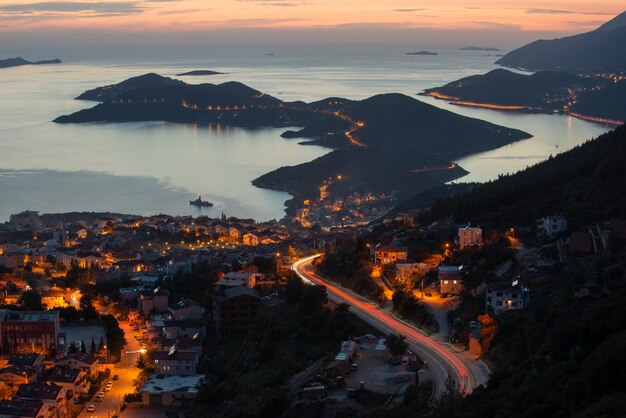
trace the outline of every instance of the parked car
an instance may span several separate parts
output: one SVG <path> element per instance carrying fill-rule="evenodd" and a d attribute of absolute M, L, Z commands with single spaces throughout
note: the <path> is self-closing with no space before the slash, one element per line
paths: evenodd
<path fill-rule="evenodd" d="M 119 380 L 119 376 L 116 374 L 115 374 L 112 379 L 115 380 L 113 381 Z"/>
<path fill-rule="evenodd" d="M 474 320 L 469 322 L 469 326 L 471 329 L 475 329 L 477 326 L 477 322 Z"/>
<path fill-rule="evenodd" d="M 357 371 L 358 367 L 358 364 L 356 363 L 352 363 L 350 366 L 350 371 L 355 372 L 353 371 Z"/>
<path fill-rule="evenodd" d="M 87 411 L 88 412 L 94 412 L 95 410 L 95 405 L 92 404 L 88 406 Z"/>

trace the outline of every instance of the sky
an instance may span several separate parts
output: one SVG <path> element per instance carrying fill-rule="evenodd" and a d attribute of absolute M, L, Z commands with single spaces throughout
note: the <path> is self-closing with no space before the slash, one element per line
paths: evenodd
<path fill-rule="evenodd" d="M 347 42 L 389 42 L 406 40 L 407 34 L 442 39 L 462 38 L 482 42 L 490 40 L 499 45 L 528 41 L 540 37 L 554 37 L 592 30 L 626 9 L 626 5 L 623 0 L 425 0 L 100 0 L 54 1 L 0 0 L 0 48 L 12 42 L 50 42 L 56 39 L 74 43 L 104 42 L 102 37 L 113 43 L 139 39 L 149 43 L 171 39 L 173 43 L 205 34 L 204 41 L 210 42 L 211 34 L 220 41 L 249 42 L 332 42 L 338 39 Z"/>

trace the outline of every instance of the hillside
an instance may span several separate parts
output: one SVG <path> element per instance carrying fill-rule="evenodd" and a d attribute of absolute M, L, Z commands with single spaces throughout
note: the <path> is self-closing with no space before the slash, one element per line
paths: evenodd
<path fill-rule="evenodd" d="M 283 167 L 253 181 L 259 187 L 288 191 L 296 196 L 298 201 L 316 196 L 323 180 L 340 174 L 344 175 L 340 190 L 375 190 L 383 193 L 394 191 L 405 198 L 413 191 L 435 186 L 464 175 L 465 171 L 449 161 L 458 157 L 499 147 L 530 136 L 529 134 L 449 112 L 401 94 L 383 94 L 359 101 L 331 98 L 311 103 L 282 101 L 238 82 L 193 85 L 154 74 L 146 74 L 114 85 L 97 88 L 83 94 L 78 98 L 102 101 L 92 108 L 56 118 L 57 123 L 149 121 L 153 120 L 189 123 L 216 123 L 253 128 L 266 126 L 285 127 L 302 126 L 300 131 L 286 131 L 283 136 L 291 138 L 303 138 L 312 143 L 339 150 L 314 161 L 294 167 Z"/>
<path fill-rule="evenodd" d="M 426 221 L 452 216 L 458 221 L 497 227 L 509 227 L 513 225 L 530 225 L 539 217 L 561 213 L 567 218 L 570 226 L 575 228 L 595 221 L 624 215 L 626 204 L 626 169 L 623 163 L 626 159 L 626 124 L 618 128 L 571 150 L 558 155 L 516 174 L 503 176 L 496 180 L 477 186 L 469 192 L 436 202 L 424 216 Z M 407 205 L 402 208 L 407 211 Z"/>
<path fill-rule="evenodd" d="M 505 66 L 535 71 L 548 70 L 561 70 L 575 72 L 621 72 L 626 70 L 626 11 L 595 30 L 590 32 L 552 40 L 539 40 L 508 53 L 495 63 Z"/>
<path fill-rule="evenodd" d="M 481 107 L 499 110 L 545 113 L 563 113 L 586 119 L 597 120 L 602 122 L 619 124 L 626 120 L 626 102 L 624 92 L 626 88 L 626 81 L 617 82 L 603 77 L 585 77 L 562 71 L 540 71 L 529 76 L 502 69 L 496 69 L 482 75 L 470 76 L 447 84 L 443 86 L 429 89 L 420 94 L 451 101 L 455 105 Z"/>

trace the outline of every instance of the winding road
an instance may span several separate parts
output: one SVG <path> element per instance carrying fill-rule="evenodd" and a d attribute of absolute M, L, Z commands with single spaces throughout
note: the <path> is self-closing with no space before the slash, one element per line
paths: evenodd
<path fill-rule="evenodd" d="M 304 258 L 293 263 L 292 270 L 305 282 L 326 286 L 328 297 L 331 301 L 350 305 L 350 310 L 360 318 L 386 334 L 396 333 L 404 336 L 409 344 L 410 349 L 425 361 L 433 375 L 435 383 L 435 396 L 442 394 L 446 389 L 448 377 L 456 383 L 462 396 L 470 393 L 478 386 L 486 382 L 489 374 L 488 368 L 479 360 L 465 352 L 456 352 L 453 347 L 441 343 L 427 336 L 415 327 L 380 310 L 377 305 L 357 294 L 315 274 L 312 267 L 312 261 L 321 255 L 319 254 Z"/>

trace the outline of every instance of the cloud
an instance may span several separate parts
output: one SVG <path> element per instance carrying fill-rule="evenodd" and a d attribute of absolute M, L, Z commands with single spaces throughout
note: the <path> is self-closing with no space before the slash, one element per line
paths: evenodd
<path fill-rule="evenodd" d="M 532 8 L 530 9 L 526 9 L 526 13 L 533 14 L 551 14 L 556 15 L 560 14 L 565 15 L 573 14 L 586 15 L 612 15 L 611 13 L 601 12 L 582 12 L 569 10 L 549 9 Z"/>
<path fill-rule="evenodd" d="M 392 11 L 396 12 L 409 13 L 419 11 L 423 11 L 427 9 L 423 8 L 400 8 L 398 9 L 392 9 Z"/>
<path fill-rule="evenodd" d="M 142 13 L 144 10 L 138 2 L 100 2 L 96 3 L 80 2 L 68 2 L 58 1 L 56 2 L 44 2 L 25 4 L 16 4 L 0 6 L 0 14 L 11 15 L 27 15 L 43 13 L 68 13 L 87 12 L 110 15 Z"/>

